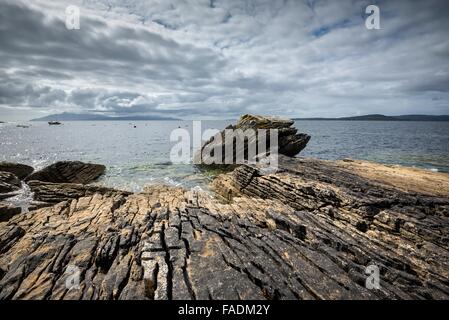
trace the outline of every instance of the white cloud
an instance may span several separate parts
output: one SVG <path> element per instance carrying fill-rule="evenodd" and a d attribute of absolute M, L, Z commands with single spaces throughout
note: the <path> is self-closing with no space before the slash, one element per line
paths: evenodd
<path fill-rule="evenodd" d="M 4 117 L 29 117 L 33 112 L 48 113 L 67 111 L 167 115 L 185 118 L 230 118 L 246 112 L 292 116 L 339 116 L 374 113 L 396 114 L 413 113 L 445 114 L 449 112 L 449 39 L 445 32 L 449 30 L 448 5 L 445 1 L 410 1 L 378 2 L 381 12 L 381 30 L 367 30 L 364 24 L 366 1 L 261 0 L 171 1 L 78 0 L 74 1 L 41 1 L 21 2 L 3 1 L 0 6 L 0 113 Z M 64 10 L 69 3 L 81 7 L 81 30 L 66 30 L 64 24 Z"/>

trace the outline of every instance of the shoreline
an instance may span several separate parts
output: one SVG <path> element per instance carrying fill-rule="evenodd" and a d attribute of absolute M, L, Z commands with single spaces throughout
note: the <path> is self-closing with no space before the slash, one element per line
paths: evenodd
<path fill-rule="evenodd" d="M 404 166 L 399 164 L 387 164 L 366 160 L 345 158 L 340 160 L 333 160 L 305 157 L 301 157 L 292 158 L 299 160 L 326 163 L 331 164 L 337 167 L 351 170 L 365 178 L 392 186 L 404 191 L 414 191 L 432 195 L 449 196 L 449 192 L 443 187 L 449 184 L 449 173 L 426 168 Z M 145 188 L 153 186 L 180 187 L 186 191 L 193 189 L 214 195 L 220 196 L 214 189 L 214 185 L 219 178 L 227 173 L 222 170 L 210 174 L 212 170 L 200 171 L 194 175 L 197 180 L 201 180 L 202 184 L 190 187 L 183 186 L 183 185 L 160 181 L 143 185 L 140 189 L 136 191 L 102 183 L 101 178 L 107 173 L 107 168 L 105 168 L 105 173 L 89 183 L 82 188 L 89 186 L 94 190 L 114 190 L 118 192 L 133 194 L 137 194 L 143 192 Z M 23 212 L 27 212 L 29 206 L 33 207 L 33 194 L 26 182 L 22 181 L 22 185 L 9 197 L 0 194 L 0 201 L 15 206 L 21 207 Z M 47 167 L 41 166 L 39 171 Z"/>

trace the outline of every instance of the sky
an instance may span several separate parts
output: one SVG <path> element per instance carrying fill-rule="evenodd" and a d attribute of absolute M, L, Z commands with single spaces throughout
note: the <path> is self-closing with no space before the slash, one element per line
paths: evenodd
<path fill-rule="evenodd" d="M 177 117 L 183 119 L 231 119 L 246 113 L 292 117 L 337 117 L 377 113 L 389 115 L 412 114 L 449 114 L 449 1 L 441 0 L 420 1 L 292 0 L 95 0 L 42 1 L 0 0 L 0 121 L 19 121 L 62 112 L 91 113 L 111 116 L 150 115 Z M 380 8 L 380 29 L 366 29 L 366 9 L 372 3 Z M 70 4 L 80 8 L 80 28 L 71 30 L 66 27 L 66 9 Z"/>

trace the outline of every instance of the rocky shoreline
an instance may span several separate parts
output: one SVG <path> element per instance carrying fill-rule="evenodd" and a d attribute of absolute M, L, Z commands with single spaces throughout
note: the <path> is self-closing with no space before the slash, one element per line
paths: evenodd
<path fill-rule="evenodd" d="M 23 179 L 34 193 L 35 207 L 32 211 L 10 213 L 0 204 L 0 299 L 370 299 L 449 299 L 449 175 L 399 166 L 387 166 L 360 160 L 328 161 L 294 157 L 280 153 L 278 172 L 267 173 L 261 164 L 245 164 L 217 177 L 212 184 L 216 197 L 204 192 L 160 185 L 147 187 L 140 193 L 131 193 L 87 184 L 104 172 L 104 166 L 77 162 L 61 162 L 34 173 L 28 171 L 19 178 L 12 164 L 0 164 L 0 184 L 7 195 L 14 194 Z M 380 288 L 371 289 L 366 288 L 367 267 L 373 265 L 380 270 Z M 290 141 L 301 150 L 310 138 L 289 129 Z M 67 287 L 74 267 L 78 271 L 77 288 Z"/>

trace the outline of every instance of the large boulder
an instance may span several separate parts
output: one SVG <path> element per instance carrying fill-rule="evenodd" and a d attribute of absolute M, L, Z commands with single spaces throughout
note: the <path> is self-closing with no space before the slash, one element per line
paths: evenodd
<path fill-rule="evenodd" d="M 208 141 L 203 144 L 200 151 L 195 154 L 194 161 L 197 164 L 209 164 L 214 156 L 214 150 L 221 147 L 222 159 L 221 164 L 225 163 L 225 151 L 232 143 L 233 155 L 233 163 L 226 163 L 228 165 L 238 164 L 238 155 L 243 155 L 244 160 L 253 160 L 248 158 L 248 145 L 253 144 L 259 147 L 260 138 L 258 130 L 263 129 L 267 130 L 266 143 L 267 150 L 271 144 L 271 139 L 270 129 L 277 130 L 278 138 L 278 153 L 284 155 L 291 157 L 295 156 L 305 148 L 310 139 L 309 135 L 302 133 L 297 133 L 297 129 L 293 127 L 294 121 L 290 119 L 286 119 L 275 117 L 270 117 L 247 114 L 241 117 L 236 125 L 230 125 L 220 132 L 218 136 L 211 137 Z M 256 134 L 249 138 L 245 138 L 246 142 L 241 144 L 243 148 L 239 148 L 235 139 L 226 141 L 225 136 L 225 129 L 235 130 L 239 129 L 246 133 L 248 129 L 253 129 Z M 261 153 L 259 149 L 257 151 L 258 156 Z"/>
<path fill-rule="evenodd" d="M 73 183 L 86 184 L 91 182 L 103 174 L 106 166 L 99 164 L 84 163 L 79 161 L 59 161 L 36 172 L 27 177 L 26 181 L 36 180 L 41 181 L 55 183 Z"/>
<path fill-rule="evenodd" d="M 20 189 L 21 187 L 21 181 L 13 174 L 9 172 L 0 171 L 0 193 L 8 193 L 16 191 Z"/>
<path fill-rule="evenodd" d="M 12 173 L 20 179 L 22 180 L 32 173 L 34 170 L 34 168 L 30 166 L 24 164 L 7 162 L 0 162 L 0 171 L 8 172 Z"/>

